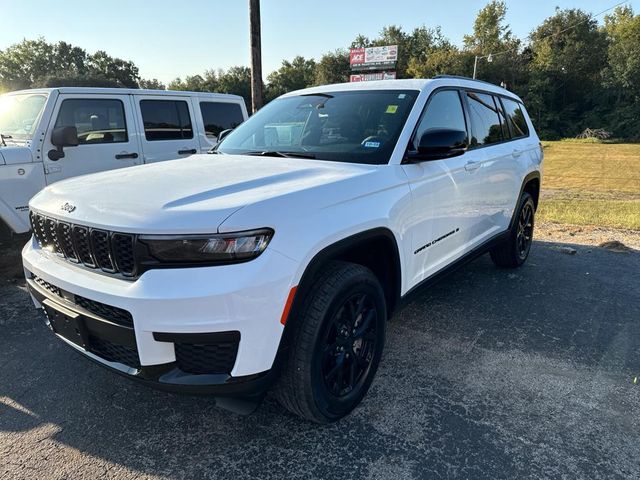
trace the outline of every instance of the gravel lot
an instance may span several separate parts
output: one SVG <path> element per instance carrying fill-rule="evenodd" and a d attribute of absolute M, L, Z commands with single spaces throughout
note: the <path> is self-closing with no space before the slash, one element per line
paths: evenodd
<path fill-rule="evenodd" d="M 23 285 L 14 279 L 20 271 L 15 249 L 0 252 L 0 458 L 0 478 L 324 478 L 402 479 L 407 478 L 640 478 L 640 377 L 640 323 L 640 251 L 618 253 L 597 247 L 537 241 L 527 265 L 518 271 L 496 270 L 486 255 L 429 289 L 421 292 L 391 320 L 386 351 L 377 379 L 363 404 L 345 420 L 322 428 L 290 416 L 269 397 L 255 413 L 245 418 L 219 409 L 211 398 L 176 396 L 147 389 L 104 370 L 79 356 L 53 337 L 34 310 Z"/>

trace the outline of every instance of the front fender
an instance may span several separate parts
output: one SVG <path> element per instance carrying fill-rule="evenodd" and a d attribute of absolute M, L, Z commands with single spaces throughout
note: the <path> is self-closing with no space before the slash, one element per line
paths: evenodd
<path fill-rule="evenodd" d="M 28 217 L 28 207 L 30 199 L 46 185 L 42 163 L 24 163 L 12 165 L 0 165 L 0 219 L 12 230 L 16 233 L 27 233 L 30 228 Z"/>

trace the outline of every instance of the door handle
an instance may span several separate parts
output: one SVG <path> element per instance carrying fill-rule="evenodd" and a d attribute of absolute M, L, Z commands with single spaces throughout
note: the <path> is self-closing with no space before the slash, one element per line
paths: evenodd
<path fill-rule="evenodd" d="M 195 149 L 187 149 L 179 150 L 178 153 L 180 155 L 192 154 L 196 154 L 197 152 L 198 151 L 194 148 Z"/>
<path fill-rule="evenodd" d="M 116 154 L 115 157 L 117 159 L 130 159 L 128 158 L 134 159 L 138 158 L 138 153 L 132 152 L 134 153 L 124 153 Z"/>
<path fill-rule="evenodd" d="M 470 161 L 466 163 L 464 167 L 466 171 L 474 171 L 478 169 L 481 165 L 481 163 L 479 162 L 474 161 Z"/>
<path fill-rule="evenodd" d="M 512 152 L 512 156 L 515 158 L 516 158 L 522 155 L 523 151 L 518 149 L 514 149 Z"/>

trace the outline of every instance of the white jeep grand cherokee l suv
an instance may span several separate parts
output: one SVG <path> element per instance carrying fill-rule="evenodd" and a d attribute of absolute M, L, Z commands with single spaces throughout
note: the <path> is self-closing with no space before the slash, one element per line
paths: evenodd
<path fill-rule="evenodd" d="M 289 93 L 272 102 L 221 140 L 213 154 L 73 178 L 47 187 L 29 202 L 33 236 L 22 252 L 27 281 L 36 305 L 46 311 L 48 324 L 61 340 L 91 359 L 122 374 L 160 388 L 225 397 L 260 398 L 270 385 L 285 408 L 315 422 L 331 422 L 344 416 L 359 404 L 372 382 L 383 351 L 386 321 L 407 293 L 486 251 L 500 267 L 517 267 L 524 263 L 531 247 L 534 215 L 540 190 L 542 149 L 519 97 L 491 84 L 455 77 L 440 77 L 430 80 L 399 80 L 322 86 Z"/>

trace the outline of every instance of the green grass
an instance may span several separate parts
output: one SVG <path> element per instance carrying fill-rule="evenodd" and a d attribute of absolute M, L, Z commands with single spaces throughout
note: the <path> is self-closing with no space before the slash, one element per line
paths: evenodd
<path fill-rule="evenodd" d="M 543 142 L 545 155 L 543 189 L 539 212 L 539 218 L 546 221 L 582 225 L 593 225 L 640 230 L 640 144 L 619 144 L 558 141 L 560 142 Z"/>

